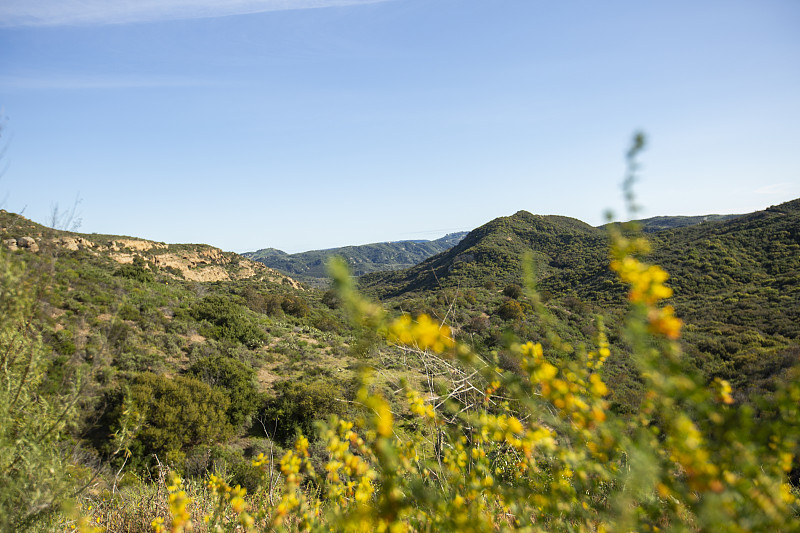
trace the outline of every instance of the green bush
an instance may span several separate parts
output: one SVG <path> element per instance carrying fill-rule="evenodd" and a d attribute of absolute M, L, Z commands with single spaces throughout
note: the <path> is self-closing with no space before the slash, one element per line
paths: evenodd
<path fill-rule="evenodd" d="M 201 329 L 202 334 L 220 340 L 227 340 L 243 344 L 249 348 L 255 348 L 263 344 L 267 336 L 261 327 L 245 314 L 245 309 L 230 298 L 219 295 L 211 295 L 205 297 L 193 305 L 190 312 L 196 320 L 210 322 L 210 327 Z"/>
<path fill-rule="evenodd" d="M 127 302 L 120 305 L 117 311 L 117 316 L 120 320 L 137 321 L 141 318 L 141 314 L 139 309 Z"/>
<path fill-rule="evenodd" d="M 250 366 L 235 359 L 219 355 L 200 359 L 194 363 L 187 369 L 186 374 L 199 380 L 217 389 L 228 397 L 230 404 L 227 410 L 228 419 L 235 429 L 251 424 L 253 414 L 258 408 L 258 393 L 255 382 L 255 372 Z"/>
<path fill-rule="evenodd" d="M 69 330 L 63 329 L 56 332 L 55 333 L 52 340 L 52 344 L 55 350 L 59 353 L 66 356 L 71 356 L 76 352 L 77 348 L 75 344 L 73 333 Z"/>
<path fill-rule="evenodd" d="M 298 296 L 288 294 L 283 296 L 281 303 L 281 307 L 286 314 L 300 318 L 307 317 L 310 313 L 310 308 L 307 302 L 302 298 Z"/>
<path fill-rule="evenodd" d="M 520 298 L 523 294 L 523 290 L 521 286 L 517 284 L 508 284 L 503 290 L 503 294 L 508 297 L 516 300 Z"/>
<path fill-rule="evenodd" d="M 499 307 L 497 313 L 499 316 L 505 320 L 516 320 L 524 317 L 524 313 L 522 305 L 518 301 L 509 299 L 502 303 Z"/>
<path fill-rule="evenodd" d="M 332 414 L 344 414 L 344 403 L 338 400 L 342 396 L 339 389 L 329 382 L 325 381 L 315 381 L 308 384 L 297 381 L 281 381 L 274 385 L 273 394 L 265 403 L 259 414 L 259 418 L 263 423 L 271 438 L 283 444 L 289 443 L 300 433 L 312 436 L 315 421 L 325 419 Z"/>
<path fill-rule="evenodd" d="M 174 378 L 147 372 L 133 375 L 111 395 L 110 403 L 115 406 L 110 415 L 113 422 L 111 431 L 119 431 L 126 398 L 144 422 L 130 448 L 140 466 L 152 464 L 152 454 L 157 455 L 162 462 L 166 462 L 182 469 L 186 451 L 193 446 L 223 442 L 233 435 L 233 428 L 228 420 L 227 411 L 231 402 L 224 393 L 193 377 L 178 376 Z"/>
<path fill-rule="evenodd" d="M 341 305 L 341 301 L 335 290 L 329 289 L 323 295 L 321 299 L 322 303 L 331 309 L 338 309 Z"/>
<path fill-rule="evenodd" d="M 116 276 L 134 280 L 143 283 L 153 282 L 155 279 L 151 270 L 146 265 L 144 261 L 140 257 L 136 256 L 133 263 L 129 264 L 124 264 L 117 269 L 114 274 Z"/>

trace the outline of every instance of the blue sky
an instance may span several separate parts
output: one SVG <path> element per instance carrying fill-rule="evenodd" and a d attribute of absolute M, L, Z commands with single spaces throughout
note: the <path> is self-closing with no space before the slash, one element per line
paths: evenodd
<path fill-rule="evenodd" d="M 620 213 L 623 154 L 633 131 L 643 128 L 650 140 L 637 193 L 646 215 L 750 212 L 800 196 L 800 1 L 627 2 L 511 0 L 136 0 L 5 0 L 0 6 L 0 104 L 5 118 L 0 204 L 40 222 L 47 221 L 54 205 L 67 209 L 79 198 L 80 231 L 130 235 L 168 242 L 200 242 L 239 252 L 272 246 L 290 252 L 388 240 L 436 238 L 450 231 L 467 230 L 519 210 L 576 217 L 596 226 L 608 207 Z"/>

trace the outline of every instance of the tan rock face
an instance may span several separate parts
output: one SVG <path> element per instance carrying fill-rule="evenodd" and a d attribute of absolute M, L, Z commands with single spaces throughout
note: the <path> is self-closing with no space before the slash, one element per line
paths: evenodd
<path fill-rule="evenodd" d="M 38 252 L 39 247 L 35 239 L 31 237 L 23 237 L 17 238 L 16 243 L 17 247 L 27 249 L 32 252 Z"/>
<path fill-rule="evenodd" d="M 223 268 L 218 266 L 210 266 L 195 270 L 189 270 L 184 272 L 184 276 L 187 280 L 205 282 L 224 281 L 231 280 L 231 278 L 227 271 Z"/>
<path fill-rule="evenodd" d="M 119 250 L 125 248 L 142 252 L 154 249 L 166 249 L 168 245 L 161 243 L 138 239 L 117 239 L 109 243 L 109 247 L 113 250 Z"/>
<path fill-rule="evenodd" d="M 131 264 L 134 258 L 134 254 L 116 253 L 110 253 L 109 256 L 115 261 L 121 264 Z"/>
<path fill-rule="evenodd" d="M 69 250 L 76 251 L 78 250 L 94 248 L 96 244 L 81 237 L 73 237 L 63 236 L 58 238 L 55 242 L 56 244 L 65 248 Z"/>

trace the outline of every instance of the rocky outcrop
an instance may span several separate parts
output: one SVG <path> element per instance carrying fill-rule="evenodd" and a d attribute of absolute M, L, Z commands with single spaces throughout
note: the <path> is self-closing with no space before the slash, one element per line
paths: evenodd
<path fill-rule="evenodd" d="M 23 249 L 33 252 L 39 252 L 39 246 L 35 238 L 27 236 L 24 237 L 3 239 L 3 242 L 8 249 L 12 251 Z"/>
<path fill-rule="evenodd" d="M 117 239 L 108 242 L 108 248 L 114 251 L 126 250 L 126 249 L 140 252 L 149 251 L 156 249 L 168 249 L 168 244 L 150 241 L 139 239 Z"/>
<path fill-rule="evenodd" d="M 39 247 L 36 241 L 33 237 L 22 237 L 17 239 L 17 246 L 21 248 L 27 249 L 32 252 L 39 252 Z"/>
<path fill-rule="evenodd" d="M 192 250 L 169 251 L 167 247 L 156 246 L 149 248 L 126 240 L 125 252 L 116 252 L 109 246 L 109 257 L 121 264 L 130 264 L 138 256 L 169 272 L 180 272 L 180 277 L 191 281 L 208 282 L 249 279 L 253 278 L 288 284 L 297 289 L 302 288 L 298 282 L 260 263 L 252 261 L 232 253 L 226 253 L 217 248 L 201 246 Z M 153 247 L 159 250 L 146 254 L 138 253 L 131 250 L 141 250 L 150 251 Z"/>
<path fill-rule="evenodd" d="M 54 240 L 55 244 L 69 250 L 74 251 L 86 249 L 90 249 L 95 247 L 95 243 L 81 237 L 76 237 L 62 236 Z"/>

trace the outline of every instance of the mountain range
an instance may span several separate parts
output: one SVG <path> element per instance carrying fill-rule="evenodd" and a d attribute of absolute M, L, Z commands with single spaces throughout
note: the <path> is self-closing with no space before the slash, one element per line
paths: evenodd
<path fill-rule="evenodd" d="M 386 270 L 400 270 L 415 265 L 431 256 L 446 250 L 457 244 L 468 232 L 450 233 L 436 240 L 409 240 L 377 243 L 320 250 L 291 254 L 272 248 L 267 248 L 241 254 L 249 259 L 260 262 L 297 279 L 316 285 L 324 285 L 328 277 L 326 267 L 328 259 L 333 256 L 343 257 L 348 263 L 354 275 L 358 276 L 372 272 Z"/>

